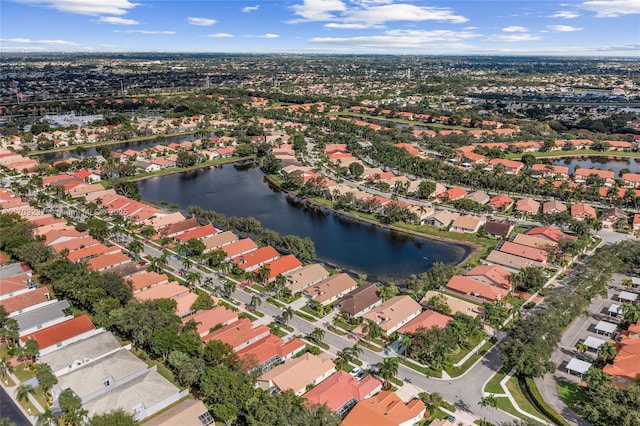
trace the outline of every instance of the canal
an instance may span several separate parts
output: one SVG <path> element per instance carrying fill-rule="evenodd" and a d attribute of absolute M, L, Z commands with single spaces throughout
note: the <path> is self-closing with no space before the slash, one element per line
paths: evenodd
<path fill-rule="evenodd" d="M 197 205 L 208 210 L 214 210 L 229 216 L 252 216 L 261 221 L 264 227 L 278 232 L 283 235 L 290 234 L 311 238 L 315 243 L 317 255 L 321 262 L 356 273 L 368 274 L 369 280 L 379 280 L 389 282 L 400 282 L 411 274 L 417 274 L 427 271 L 434 262 L 459 263 L 470 253 L 471 248 L 466 245 L 420 238 L 392 231 L 342 216 L 328 210 L 320 209 L 298 202 L 282 192 L 270 188 L 259 168 L 239 169 L 231 164 L 222 167 L 152 178 L 137 183 L 143 200 L 156 204 L 162 201 L 178 204 L 184 212 L 190 205 Z"/>

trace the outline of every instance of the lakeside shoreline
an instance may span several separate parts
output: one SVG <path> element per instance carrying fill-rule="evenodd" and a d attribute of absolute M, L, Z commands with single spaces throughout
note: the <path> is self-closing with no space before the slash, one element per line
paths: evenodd
<path fill-rule="evenodd" d="M 451 238 L 427 234 L 399 227 L 394 225 L 384 224 L 378 221 L 363 217 L 353 213 L 335 209 L 326 205 L 319 203 L 312 199 L 306 198 L 300 198 L 296 193 L 283 188 L 280 184 L 269 175 L 263 172 L 265 179 L 279 190 L 284 193 L 310 205 L 328 210 L 335 214 L 355 220 L 373 225 L 380 228 L 416 237 L 424 238 L 429 240 L 448 243 L 453 243 L 464 246 L 469 247 L 470 251 L 462 260 L 456 263 L 456 266 L 462 266 L 467 263 L 482 251 L 482 246 L 473 242 L 461 241 Z"/>

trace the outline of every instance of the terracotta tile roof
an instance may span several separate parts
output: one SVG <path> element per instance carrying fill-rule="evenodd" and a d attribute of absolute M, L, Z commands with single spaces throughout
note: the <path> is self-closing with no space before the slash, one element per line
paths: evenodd
<path fill-rule="evenodd" d="M 95 326 L 87 315 L 83 315 L 52 326 L 21 337 L 20 339 L 23 343 L 30 339 L 35 340 L 41 350 L 81 334 L 95 329 Z"/>
<path fill-rule="evenodd" d="M 253 343 L 258 340 L 263 338 L 270 334 L 270 329 L 264 325 L 258 325 L 254 327 L 254 324 L 247 318 L 242 318 L 203 337 L 202 341 L 206 343 L 211 340 L 217 340 L 228 344 L 234 348 L 234 350 L 238 350 Z"/>
<path fill-rule="evenodd" d="M 398 328 L 398 333 L 402 334 L 411 333 L 415 333 L 419 328 L 430 329 L 433 327 L 437 327 L 441 329 L 445 328 L 452 319 L 451 317 L 447 316 L 431 310 L 424 310 L 421 314 L 399 329 Z"/>
<path fill-rule="evenodd" d="M 288 273 L 302 267 L 302 263 L 293 255 L 286 255 L 266 264 L 266 266 L 270 268 L 270 273 L 268 279 L 269 280 L 275 279 L 276 275 L 284 274 Z"/>
<path fill-rule="evenodd" d="M 163 285 L 156 286 L 140 292 L 134 294 L 134 298 L 140 301 L 149 300 L 155 300 L 163 298 L 172 299 L 176 299 L 189 293 L 189 289 L 174 282 Z"/>
<path fill-rule="evenodd" d="M 98 271 L 114 266 L 115 266 L 132 261 L 129 257 L 125 255 L 120 252 L 116 252 L 118 253 L 104 255 L 91 259 L 87 263 L 88 269 Z"/>
<path fill-rule="evenodd" d="M 361 426 L 365 425 L 386 426 L 397 426 L 403 424 L 415 424 L 424 414 L 426 409 L 424 403 L 419 400 L 414 400 L 406 404 L 394 393 L 389 391 L 383 391 L 372 397 L 358 402 L 355 406 L 342 422 L 342 426 Z"/>
<path fill-rule="evenodd" d="M 314 263 L 305 266 L 301 268 L 286 274 L 287 282 L 287 286 L 292 293 L 296 293 L 311 285 L 321 281 L 330 275 L 326 269 L 319 264 Z"/>
<path fill-rule="evenodd" d="M 458 187 L 454 187 L 448 189 L 440 194 L 439 194 L 437 198 L 443 200 L 454 201 L 459 199 L 463 197 L 467 194 L 467 191 L 462 188 Z"/>
<path fill-rule="evenodd" d="M 534 236 L 538 236 L 549 240 L 558 243 L 562 240 L 575 240 L 576 237 L 564 233 L 556 228 L 552 227 L 537 227 L 529 230 L 525 234 Z"/>
<path fill-rule="evenodd" d="M 192 238 L 199 239 L 212 236 L 219 232 L 218 230 L 211 225 L 209 223 L 208 225 L 202 226 L 188 231 L 175 237 L 184 242 L 186 242 Z"/>
<path fill-rule="evenodd" d="M 494 300 L 500 300 L 508 294 L 507 290 L 503 289 L 468 278 L 461 276 L 453 276 L 446 285 L 446 288 L 453 291 L 461 294 L 474 296 L 493 301 Z"/>
<path fill-rule="evenodd" d="M 183 325 L 193 319 L 197 324 L 197 331 L 201 336 L 205 336 L 213 328 L 221 324 L 226 325 L 230 324 L 238 320 L 238 316 L 234 311 L 227 309 L 223 306 L 219 306 L 212 309 L 197 312 L 182 319 Z"/>
<path fill-rule="evenodd" d="M 69 228 L 64 230 L 53 230 L 45 234 L 45 245 L 50 245 L 57 240 L 61 238 L 69 239 L 83 237 L 88 236 L 88 232 L 80 232 L 72 228 Z"/>
<path fill-rule="evenodd" d="M 271 246 L 265 246 L 249 253 L 237 257 L 232 259 L 235 264 L 242 269 L 251 271 L 262 266 L 265 263 L 276 259 L 280 254 Z"/>
<path fill-rule="evenodd" d="M 199 222 L 195 218 L 191 218 L 180 222 L 168 225 L 158 231 L 160 234 L 168 236 L 174 236 L 181 233 L 197 228 L 201 226 Z"/>
<path fill-rule="evenodd" d="M 6 311 L 10 314 L 41 303 L 47 302 L 50 296 L 48 287 L 41 287 L 34 290 L 12 297 L 0 300 L 0 306 L 4 307 Z"/>
<path fill-rule="evenodd" d="M 0 296 L 8 295 L 18 291 L 27 289 L 29 285 L 28 282 L 31 278 L 30 274 L 24 273 L 22 274 L 14 275 L 10 277 L 2 277 L 2 285 L 0 285 Z"/>
<path fill-rule="evenodd" d="M 140 274 L 132 275 L 126 278 L 132 283 L 133 292 L 136 292 L 152 286 L 161 284 L 168 283 L 168 279 L 167 275 L 152 271 L 150 272 L 144 272 Z"/>
<path fill-rule="evenodd" d="M 96 257 L 102 255 L 118 253 L 120 252 L 120 248 L 116 246 L 108 247 L 102 244 L 97 244 L 91 246 L 77 249 L 69 252 L 68 257 L 69 261 L 81 261 Z"/>
<path fill-rule="evenodd" d="M 615 177 L 614 172 L 606 170 L 591 169 L 581 168 L 577 168 L 574 173 L 576 179 L 581 177 L 585 179 L 591 175 L 595 175 L 603 179 L 614 179 Z"/>
<path fill-rule="evenodd" d="M 511 242 L 507 241 L 502 244 L 499 251 L 539 262 L 546 262 L 548 256 L 548 252 L 543 250 L 530 247 L 518 244 Z"/>
<path fill-rule="evenodd" d="M 514 199 L 506 195 L 502 194 L 492 197 L 489 203 L 490 206 L 496 208 L 501 208 L 504 206 L 508 206 L 514 202 Z"/>
<path fill-rule="evenodd" d="M 232 259 L 244 253 L 250 252 L 256 250 L 258 246 L 254 241 L 249 238 L 243 239 L 224 246 L 221 248 L 227 255 L 227 257 Z"/>
<path fill-rule="evenodd" d="M 333 374 L 302 396 L 307 399 L 307 405 L 321 405 L 326 404 L 329 409 L 335 412 L 346 404 L 352 399 L 359 401 L 370 396 L 382 388 L 382 381 L 369 375 L 360 380 L 344 371 L 340 370 Z"/>
<path fill-rule="evenodd" d="M 302 292 L 311 298 L 311 299 L 323 304 L 337 297 L 341 297 L 341 295 L 357 287 L 357 282 L 346 273 L 339 273 L 331 276 L 322 281 L 307 288 Z"/>
<path fill-rule="evenodd" d="M 206 246 L 208 250 L 213 250 L 218 249 L 221 247 L 232 243 L 238 241 L 237 236 L 230 231 L 226 231 L 219 234 L 208 236 L 201 240 Z"/>
<path fill-rule="evenodd" d="M 306 353 L 302 356 L 285 361 L 285 363 L 275 367 L 258 378 L 258 383 L 266 383 L 262 386 L 268 387 L 267 383 L 277 386 L 280 390 L 285 391 L 291 389 L 297 394 L 304 392 L 306 386 L 317 380 L 324 375 L 332 374 L 335 370 L 335 364 L 331 359 Z"/>
<path fill-rule="evenodd" d="M 549 201 L 544 203 L 543 202 L 542 210 L 544 214 L 550 213 L 563 212 L 567 210 L 567 209 L 566 205 L 561 202 L 557 201 Z"/>
<path fill-rule="evenodd" d="M 612 364 L 608 364 L 603 368 L 603 372 L 612 376 L 619 378 L 617 381 L 621 381 L 625 384 L 633 383 L 640 372 L 640 339 L 631 337 L 624 334 L 620 343 L 620 348 Z"/>
<path fill-rule="evenodd" d="M 177 303 L 175 311 L 178 316 L 182 317 L 190 314 L 194 312 L 194 311 L 191 307 L 198 297 L 198 295 L 194 293 L 187 293 L 187 294 L 180 296 L 175 299 Z"/>
<path fill-rule="evenodd" d="M 306 345 L 303 341 L 297 338 L 294 338 L 286 342 L 278 336 L 270 334 L 268 336 L 238 351 L 237 354 L 240 358 L 251 356 L 255 357 L 258 366 L 259 366 L 274 357 L 278 356 L 282 359 L 285 359 L 298 352 L 304 349 Z"/>
<path fill-rule="evenodd" d="M 409 296 L 396 296 L 386 301 L 381 305 L 363 315 L 363 318 L 372 320 L 378 324 L 386 331 L 397 329 L 403 322 L 411 319 L 418 315 L 422 310 L 420 305 Z"/>
<path fill-rule="evenodd" d="M 595 209 L 593 207 L 583 203 L 578 203 L 571 206 L 571 216 L 575 218 L 579 218 L 583 219 L 590 218 L 596 218 L 597 216 Z"/>
<path fill-rule="evenodd" d="M 364 310 L 382 301 L 378 295 L 377 296 L 378 287 L 373 284 L 369 284 L 367 285 L 361 286 L 350 292 L 339 301 L 336 304 L 337 307 L 351 315 L 354 316 L 360 313 Z"/>
<path fill-rule="evenodd" d="M 465 276 L 473 278 L 476 277 L 484 277 L 496 285 L 500 286 L 509 290 L 512 286 L 509 282 L 509 277 L 511 273 L 502 267 L 497 265 L 479 265 L 468 271 Z"/>
<path fill-rule="evenodd" d="M 540 203 L 530 198 L 524 198 L 517 201 L 515 209 L 518 211 L 523 212 L 533 213 L 533 214 L 537 213 L 540 207 Z"/>

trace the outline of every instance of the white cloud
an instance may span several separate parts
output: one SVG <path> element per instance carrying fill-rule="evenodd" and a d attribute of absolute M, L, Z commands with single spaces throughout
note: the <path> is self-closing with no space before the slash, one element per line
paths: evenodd
<path fill-rule="evenodd" d="M 382 28 L 383 26 L 379 24 L 357 23 L 341 23 L 331 22 L 324 25 L 325 28 L 336 29 L 363 29 Z"/>
<path fill-rule="evenodd" d="M 341 12 L 347 9 L 346 5 L 340 0 L 304 0 L 303 4 L 293 5 L 292 8 L 296 14 L 304 18 L 302 21 L 323 21 L 335 19 L 336 17 L 332 12 Z M 301 22 L 300 19 L 294 22 Z"/>
<path fill-rule="evenodd" d="M 453 14 L 451 10 L 447 8 L 443 8 L 420 6 L 409 4 L 386 4 L 388 5 L 375 6 L 359 9 L 350 9 L 345 14 L 345 21 L 352 22 L 382 23 L 392 21 L 426 21 L 430 20 L 439 21 L 445 21 L 453 23 L 463 23 L 469 20 L 462 16 Z"/>
<path fill-rule="evenodd" d="M 564 11 L 559 11 L 549 16 L 550 18 L 554 18 L 571 19 L 579 17 L 581 15 L 578 13 L 573 11 L 569 11 L 563 10 Z"/>
<path fill-rule="evenodd" d="M 126 30 L 122 31 L 120 30 L 115 30 L 115 32 L 132 33 L 136 33 L 148 35 L 169 35 L 176 34 L 176 32 L 174 31 L 151 30 Z"/>
<path fill-rule="evenodd" d="M 515 34 L 505 35 L 501 34 L 492 36 L 487 40 L 491 41 L 512 42 L 528 41 L 540 40 L 542 37 L 534 35 L 527 33 L 521 33 L 519 34 Z"/>
<path fill-rule="evenodd" d="M 464 27 L 463 30 L 472 31 L 470 30 L 475 30 L 479 29 L 479 27 L 473 26 L 466 26 L 468 27 Z"/>
<path fill-rule="evenodd" d="M 580 31 L 584 28 L 575 27 L 573 26 L 561 25 L 550 25 L 546 27 L 552 30 L 552 31 L 561 32 L 571 32 Z"/>
<path fill-rule="evenodd" d="M 209 26 L 214 25 L 217 21 L 214 19 L 207 18 L 201 17 L 188 17 L 187 20 L 189 24 L 197 26 Z"/>
<path fill-rule="evenodd" d="M 588 1 L 581 4 L 582 8 L 596 13 L 595 17 L 604 18 L 608 18 L 617 17 L 630 14 L 640 14 L 640 1 L 636 0 L 594 0 L 592 1 Z"/>
<path fill-rule="evenodd" d="M 103 16 L 99 18 L 99 21 L 105 23 L 119 25 L 138 25 L 139 23 L 138 21 L 131 19 L 127 19 L 119 17 L 109 16 Z"/>
<path fill-rule="evenodd" d="M 208 37 L 215 38 L 230 38 L 234 37 L 232 34 L 228 33 L 216 33 L 212 34 L 209 34 Z"/>
<path fill-rule="evenodd" d="M 59 45 L 76 46 L 79 44 L 65 40 L 47 39 L 38 39 L 36 40 L 28 38 L 4 38 L 0 40 L 0 42 L 7 43 L 25 44 L 48 45 Z"/>
<path fill-rule="evenodd" d="M 460 48 L 469 46 L 459 42 L 479 37 L 482 35 L 468 31 L 434 30 L 429 31 L 423 30 L 407 30 L 397 29 L 386 31 L 384 35 L 370 36 L 344 37 L 317 37 L 310 40 L 311 43 L 326 44 L 355 45 L 367 47 L 397 47 L 410 48 L 441 47 L 444 45 L 433 45 L 434 42 L 447 42 L 446 45 L 450 47 L 456 46 Z"/>
<path fill-rule="evenodd" d="M 503 32 L 528 32 L 528 29 L 524 27 L 520 26 L 509 26 L 502 29 Z"/>
<path fill-rule="evenodd" d="M 0 46 L 0 51 L 17 51 L 21 52 L 34 51 L 46 51 L 47 49 L 43 47 L 35 46 L 6 46 L 2 45 L 4 46 Z"/>
<path fill-rule="evenodd" d="M 261 38 L 271 39 L 277 38 L 281 37 L 277 34 L 270 33 L 266 33 L 266 34 L 258 36 L 256 37 Z"/>
<path fill-rule="evenodd" d="M 139 5 L 138 3 L 133 3 L 128 0 L 15 0 L 15 1 L 26 4 L 43 6 L 65 12 L 86 15 L 124 15 L 131 9 Z"/>
<path fill-rule="evenodd" d="M 254 6 L 247 6 L 243 8 L 242 7 L 242 12 L 247 13 L 248 13 L 259 10 L 260 5 L 256 5 Z"/>

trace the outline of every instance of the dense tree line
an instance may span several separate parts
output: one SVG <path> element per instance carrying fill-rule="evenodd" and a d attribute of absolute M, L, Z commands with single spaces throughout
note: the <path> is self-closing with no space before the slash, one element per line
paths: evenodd
<path fill-rule="evenodd" d="M 315 246 L 312 240 L 307 237 L 303 238 L 295 235 L 281 235 L 274 231 L 263 228 L 261 222 L 252 217 L 230 217 L 218 212 L 210 210 L 205 210 L 198 206 L 189 206 L 188 212 L 199 219 L 214 225 L 222 229 L 229 229 L 234 230 L 242 234 L 255 238 L 256 242 L 263 246 L 270 245 L 281 251 L 293 254 L 302 262 L 310 262 L 316 258 Z"/>

